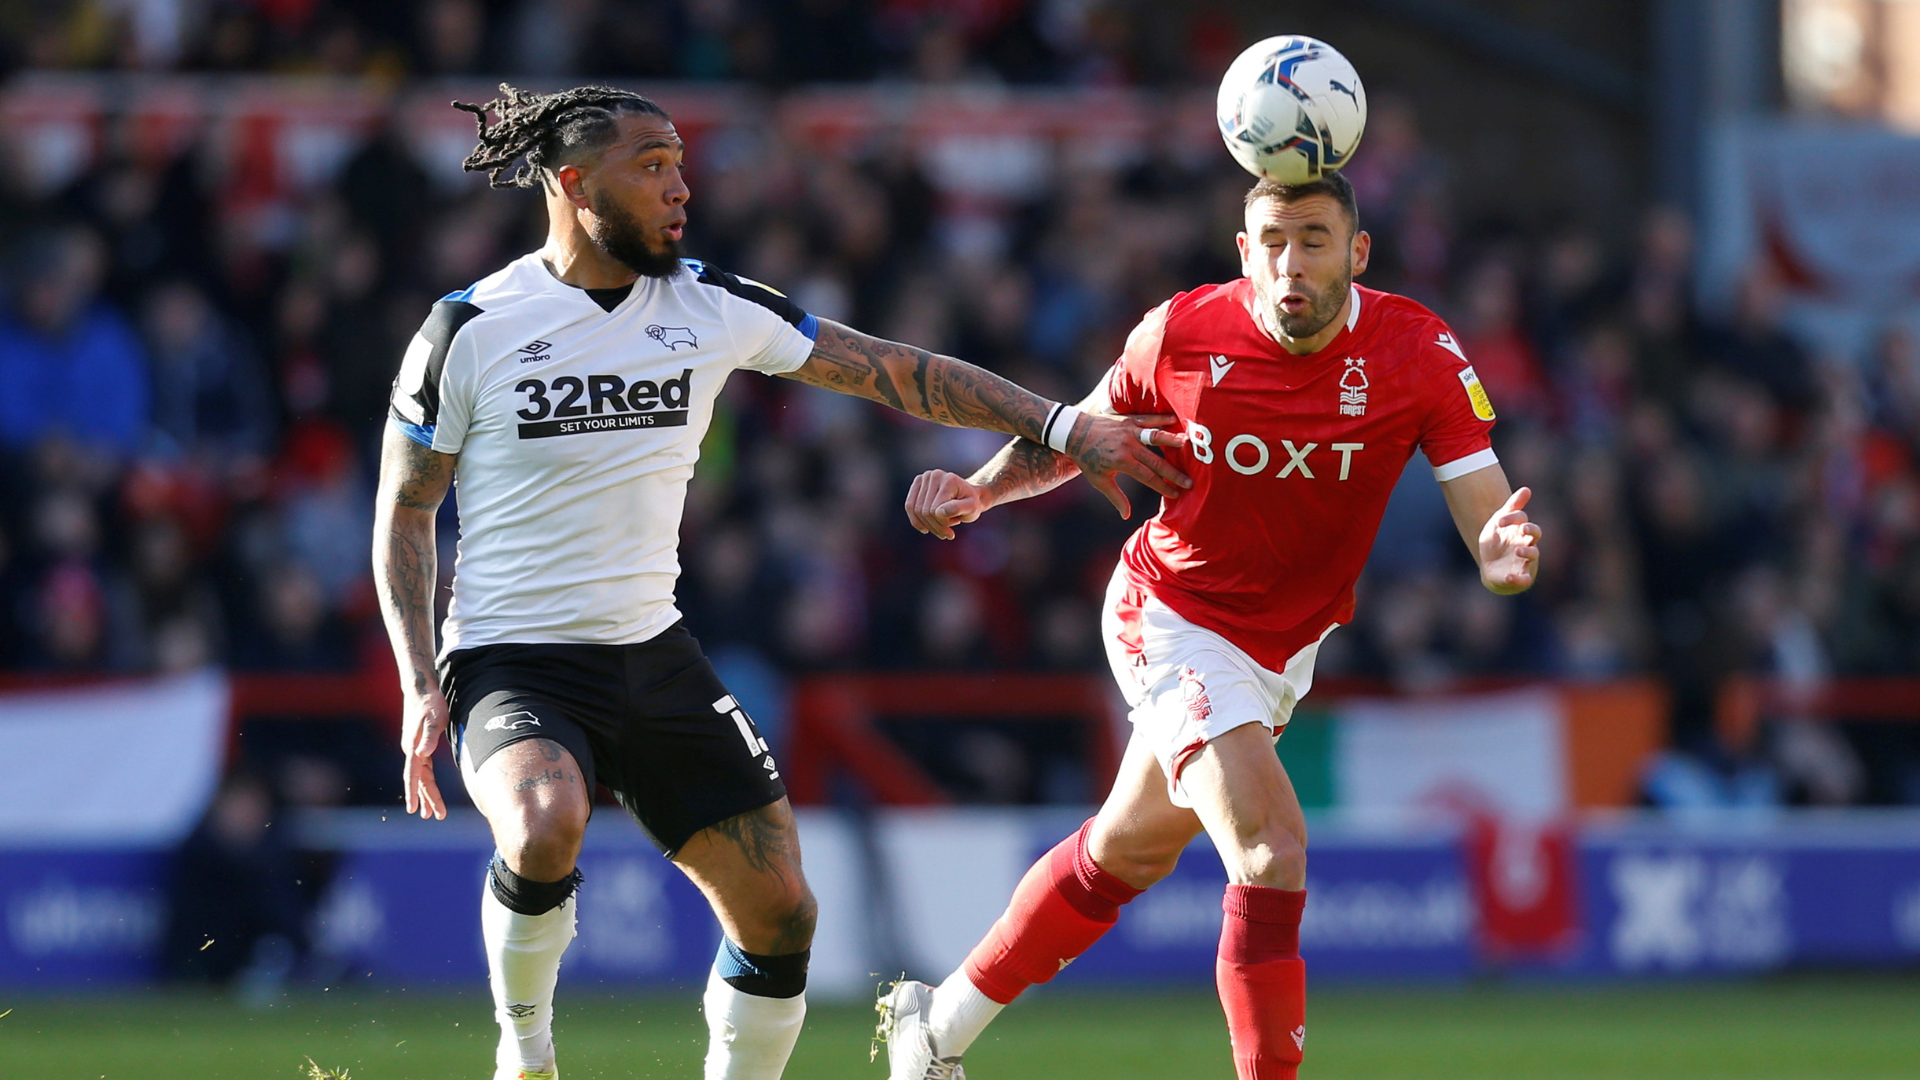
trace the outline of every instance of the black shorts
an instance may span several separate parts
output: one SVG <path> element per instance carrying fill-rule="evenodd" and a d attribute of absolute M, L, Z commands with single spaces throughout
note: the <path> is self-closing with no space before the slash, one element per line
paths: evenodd
<path fill-rule="evenodd" d="M 470 755 L 476 767 L 501 748 L 528 738 L 548 738 L 567 748 L 585 771 L 589 792 L 596 781 L 607 786 L 663 853 L 671 855 L 700 830 L 782 798 L 786 792 L 764 738 L 722 684 L 691 633 L 678 623 L 653 639 L 632 645 L 562 644 L 496 644 L 455 651 L 441 664 L 441 683 L 449 703 L 457 755 Z"/>

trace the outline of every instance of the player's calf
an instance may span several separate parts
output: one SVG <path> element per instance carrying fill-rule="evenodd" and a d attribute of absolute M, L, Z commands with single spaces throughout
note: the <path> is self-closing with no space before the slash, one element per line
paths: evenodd
<path fill-rule="evenodd" d="M 1216 982 L 1228 1023 L 1239 1080 L 1293 1080 L 1304 1054 L 1306 969 L 1298 954 L 1299 928 L 1306 898 L 1306 828 L 1296 795 L 1272 748 L 1272 736 L 1261 724 L 1247 724 L 1223 733 L 1192 759 L 1182 778 L 1199 816 L 1224 861 L 1230 882 L 1223 897 L 1223 924 L 1216 965 Z"/>
<path fill-rule="evenodd" d="M 482 927 L 500 1039 L 496 1053 L 497 1077 L 544 1075 L 554 1072 L 555 1053 L 551 1031 L 554 995 L 561 960 L 576 931 L 575 892 L 581 880 L 576 864 L 590 810 L 585 779 L 573 753 L 554 740 L 534 738 L 503 745 L 477 764 L 469 758 L 466 778 L 470 794 L 490 823 L 497 850 L 488 870 L 482 898 Z"/>
<path fill-rule="evenodd" d="M 697 834 L 674 855 L 675 861 L 706 895 L 725 933 L 702 1000 L 710 1033 L 705 1080 L 778 1080 L 804 1023 L 806 977 L 818 908 L 802 872 L 797 835 L 790 805 L 783 799 L 730 818 Z"/>
<path fill-rule="evenodd" d="M 482 927 L 497 1021 L 502 1031 L 495 1058 L 499 1077 L 553 1072 L 555 1056 L 551 1031 L 554 993 L 561 959 L 576 931 L 574 895 L 582 876 L 572 869 L 563 878 L 550 882 L 526 878 L 509 868 L 498 853 L 489 865 L 482 901 Z"/>

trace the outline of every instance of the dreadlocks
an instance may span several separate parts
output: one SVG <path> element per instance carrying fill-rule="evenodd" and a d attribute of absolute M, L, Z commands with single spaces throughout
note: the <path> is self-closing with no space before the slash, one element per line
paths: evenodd
<path fill-rule="evenodd" d="M 479 143 L 462 164 L 466 171 L 487 171 L 491 188 L 530 188 L 541 184 L 541 172 L 557 166 L 571 150 L 602 146 L 613 134 L 616 113 L 630 112 L 667 117 L 666 112 L 652 100 L 635 93 L 604 86 L 587 86 L 545 95 L 530 94 L 503 82 L 499 88 L 502 96 L 479 105 L 455 101 L 454 107 L 475 115 Z M 509 178 L 501 176 L 515 161 L 524 158 L 524 163 Z M 499 118 L 490 126 L 487 121 L 489 111 Z"/>

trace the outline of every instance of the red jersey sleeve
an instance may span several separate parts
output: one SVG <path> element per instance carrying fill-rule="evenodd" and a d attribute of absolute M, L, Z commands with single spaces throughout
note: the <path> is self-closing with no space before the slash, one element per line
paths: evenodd
<path fill-rule="evenodd" d="M 1491 433 L 1495 419 L 1494 407 L 1457 340 L 1445 324 L 1436 319 L 1424 330 L 1424 338 L 1415 341 L 1432 400 L 1430 412 L 1420 436 L 1420 446 L 1433 467 L 1437 480 L 1448 481 L 1498 462 L 1491 445 Z"/>
<path fill-rule="evenodd" d="M 1106 390 L 1113 410 L 1120 415 L 1128 415 L 1171 412 L 1170 408 L 1156 389 L 1156 373 L 1170 300 L 1148 312 L 1130 333 L 1122 353 L 1107 375 Z"/>

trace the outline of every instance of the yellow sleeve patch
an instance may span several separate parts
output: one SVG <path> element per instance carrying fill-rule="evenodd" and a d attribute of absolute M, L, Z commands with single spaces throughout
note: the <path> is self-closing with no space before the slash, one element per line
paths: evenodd
<path fill-rule="evenodd" d="M 1473 368 L 1470 364 L 1459 371 L 1458 376 L 1462 382 L 1472 405 L 1475 415 L 1483 421 L 1493 421 L 1496 417 L 1491 401 Z"/>

